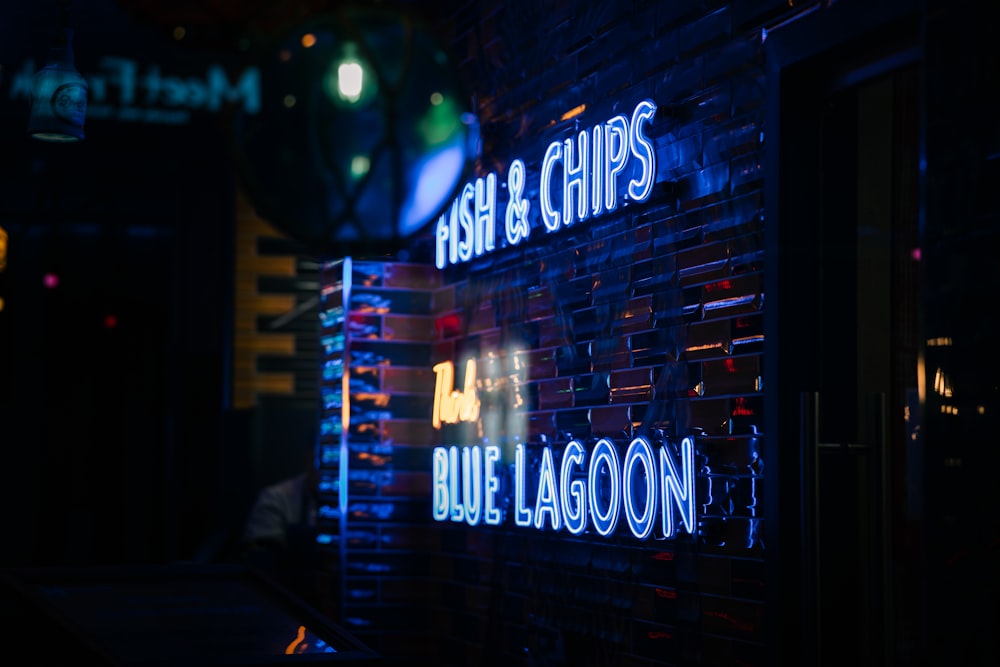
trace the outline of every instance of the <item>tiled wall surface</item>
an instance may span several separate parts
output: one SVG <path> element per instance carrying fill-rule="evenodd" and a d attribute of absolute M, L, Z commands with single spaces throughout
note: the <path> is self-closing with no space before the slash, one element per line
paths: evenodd
<path fill-rule="evenodd" d="M 243 193 L 238 191 L 236 206 L 234 317 L 233 406 L 240 409 L 256 407 L 261 396 L 292 396 L 306 404 L 317 401 L 316 336 L 318 307 L 318 262 L 301 255 L 301 247 L 287 238 L 254 213 Z"/>
<path fill-rule="evenodd" d="M 367 645 L 383 655 L 429 655 L 433 650 L 433 635 L 426 609 L 431 590 L 430 553 L 436 547 L 429 528 L 430 454 L 433 438 L 430 419 L 434 380 L 431 368 L 432 348 L 437 337 L 432 312 L 433 289 L 440 285 L 441 275 L 430 265 L 345 260 L 325 264 L 322 277 L 320 342 L 323 350 L 321 378 L 320 481 L 319 539 L 326 557 L 323 576 L 324 596 L 329 602 L 329 612 Z"/>
<path fill-rule="evenodd" d="M 563 139 L 651 98 L 660 109 L 649 128 L 657 154 L 657 185 L 650 199 L 549 235 L 537 230 L 529 243 L 439 273 L 432 265 L 356 264 L 348 308 L 338 303 L 341 263 L 330 265 L 324 278 L 326 321 L 324 391 L 329 406 L 323 432 L 327 538 L 346 625 L 391 661 L 425 651 L 434 664 L 764 664 L 765 465 L 762 455 L 763 249 L 762 158 L 764 81 L 760 27 L 791 9 L 785 1 L 693 3 L 456 3 L 449 44 L 476 95 L 483 132 L 483 158 L 477 176 L 495 170 L 501 183 L 513 158 L 525 159 L 529 183 L 538 183 L 539 162 L 549 142 Z M 642 541 L 620 531 L 608 537 L 517 528 L 509 518 L 498 528 L 432 521 L 430 499 L 432 446 L 483 444 L 479 435 L 462 426 L 431 430 L 432 364 L 452 359 L 460 387 L 463 361 L 477 359 L 484 429 L 511 463 L 516 440 L 534 452 L 549 443 L 557 453 L 571 436 L 590 446 L 604 436 L 623 449 L 634 435 L 696 436 L 696 534 Z M 350 367 L 351 429 L 343 450 L 338 427 L 345 341 Z M 349 461 L 347 514 L 337 511 L 340 465 Z M 587 107 L 576 119 L 560 120 L 581 103 Z"/>
<path fill-rule="evenodd" d="M 440 553 L 433 556 L 440 655 L 444 664 L 763 664 L 764 536 L 762 421 L 763 282 L 762 155 L 764 82 L 760 26 L 788 8 L 787 3 L 635 3 L 508 3 L 491 11 L 470 3 L 456 20 L 452 52 L 469 54 L 463 67 L 478 96 L 484 133 L 484 171 L 497 169 L 500 182 L 511 159 L 524 158 L 530 183 L 535 183 L 545 147 L 650 98 L 660 109 L 649 129 L 656 145 L 657 185 L 650 200 L 551 234 L 536 233 L 528 247 L 498 251 L 491 260 L 445 271 L 440 320 L 460 323 L 435 349 L 435 359 L 497 359 L 507 371 L 529 449 L 551 442 L 557 451 L 572 436 L 588 443 L 606 435 L 623 448 L 634 435 L 661 431 L 673 439 L 696 433 L 697 534 L 640 542 L 627 533 L 605 538 L 519 529 L 487 530 L 460 525 L 442 527 Z M 583 103 L 587 108 L 578 117 L 563 121 L 563 114 Z"/>

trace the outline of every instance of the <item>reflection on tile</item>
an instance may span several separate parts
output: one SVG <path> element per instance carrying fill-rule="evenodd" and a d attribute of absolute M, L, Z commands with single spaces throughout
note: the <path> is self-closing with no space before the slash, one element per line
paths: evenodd
<path fill-rule="evenodd" d="M 526 418 L 527 428 L 527 441 L 536 442 L 540 441 L 542 437 L 552 438 L 556 428 L 555 415 L 558 413 L 554 411 L 539 412 L 529 413 Z"/>
<path fill-rule="evenodd" d="M 422 523 L 415 526 L 399 525 L 400 526 L 389 525 L 378 526 L 381 539 L 381 543 L 385 548 L 405 550 L 419 550 L 426 551 L 435 547 L 438 540 L 438 532 Z M 390 585 L 400 584 L 406 586 L 413 586 L 415 582 L 407 581 L 405 582 L 394 582 Z M 384 587 L 388 582 L 380 582 Z"/>
<path fill-rule="evenodd" d="M 642 296 L 651 295 L 664 290 L 677 287 L 674 281 L 676 270 L 676 259 L 672 256 L 656 257 L 633 265 L 632 296 Z"/>
<path fill-rule="evenodd" d="M 604 405 L 609 403 L 608 375 L 604 373 L 578 375 L 573 380 L 573 399 L 575 407 L 586 407 Z"/>
<path fill-rule="evenodd" d="M 764 415 L 763 410 L 763 398 L 760 394 L 751 396 L 741 396 L 731 399 L 731 416 L 729 422 L 729 434 L 755 434 L 761 432 Z"/>
<path fill-rule="evenodd" d="M 686 346 L 684 351 L 685 359 L 694 360 L 720 357 L 729 354 L 730 332 L 730 322 L 726 320 L 712 320 L 692 323 L 687 327 Z"/>
<path fill-rule="evenodd" d="M 651 400 L 653 395 L 652 382 L 652 372 L 649 367 L 611 372 L 609 377 L 610 403 L 626 403 L 645 402 Z"/>
<path fill-rule="evenodd" d="M 375 262 L 353 261 L 351 264 L 352 271 L 351 280 L 353 285 L 357 286 L 374 287 L 378 287 L 382 285 L 383 272 L 384 262 Z M 337 276 L 335 282 L 340 282 L 340 276 Z"/>
<path fill-rule="evenodd" d="M 550 316 L 539 321 L 539 331 L 538 346 L 546 348 L 569 345 L 572 339 L 572 333 L 571 324 L 562 318 L 550 314 Z"/>
<path fill-rule="evenodd" d="M 762 548 L 757 531 L 759 519 L 718 516 L 704 516 L 699 519 L 699 540 L 702 545 L 715 548 L 714 552 L 737 553 L 757 552 Z"/>
<path fill-rule="evenodd" d="M 433 429 L 426 415 L 422 415 L 414 420 L 399 419 L 383 422 L 377 426 L 376 435 L 391 447 L 390 451 L 400 451 L 399 446 L 404 445 L 422 446 L 434 444 L 435 438 Z"/>
<path fill-rule="evenodd" d="M 530 289 L 526 296 L 527 304 L 527 308 L 526 315 L 528 319 L 535 319 L 552 315 L 554 302 L 552 292 L 549 286 L 541 286 Z"/>
<path fill-rule="evenodd" d="M 690 423 L 692 427 L 702 429 L 706 435 L 730 435 L 730 400 L 725 398 L 703 398 L 691 400 L 689 404 Z"/>
<path fill-rule="evenodd" d="M 570 434 L 574 437 L 581 438 L 585 438 L 589 436 L 591 428 L 588 409 L 572 409 L 572 410 L 555 411 L 555 424 L 557 432 Z"/>
<path fill-rule="evenodd" d="M 361 314 L 353 313 L 348 317 L 346 329 L 346 334 L 350 339 L 367 338 L 379 338 L 382 334 L 382 318 L 376 315 L 367 316 Z M 343 337 L 341 337 L 341 345 L 340 349 L 343 349 L 342 345 Z M 336 347 L 334 347 L 331 352 L 336 351 Z"/>
<path fill-rule="evenodd" d="M 631 277 L 631 265 L 593 273 L 592 301 L 595 305 L 615 301 L 621 301 L 627 296 Z"/>
<path fill-rule="evenodd" d="M 753 312 L 759 309 L 759 302 L 757 294 L 747 294 L 745 295 L 738 295 L 720 298 L 704 302 L 702 309 L 704 318 L 728 316 Z"/>
<path fill-rule="evenodd" d="M 760 475 L 763 470 L 760 457 L 762 452 L 762 442 L 759 436 L 745 434 L 740 436 L 710 437 L 699 438 L 699 453 L 703 472 L 712 473 L 747 476 Z"/>
<path fill-rule="evenodd" d="M 699 212 L 705 243 L 729 239 L 730 257 L 745 252 L 749 252 L 752 248 L 763 249 L 762 238 L 755 236 L 753 247 L 744 245 L 741 250 L 734 250 L 737 246 L 731 239 L 742 236 L 762 233 L 763 229 L 762 213 L 763 209 L 762 198 L 760 192 L 753 192 L 736 198 L 726 200 L 705 208 Z"/>
<path fill-rule="evenodd" d="M 659 181 L 672 181 L 701 166 L 702 144 L 702 136 L 698 134 L 679 135 L 675 133 L 668 133 L 663 149 L 658 151 L 657 176 Z"/>
<path fill-rule="evenodd" d="M 669 326 L 685 322 L 700 321 L 702 313 L 701 289 L 696 286 L 654 295 L 653 304 L 655 322 L 656 326 Z"/>
<path fill-rule="evenodd" d="M 705 597 L 701 602 L 702 626 L 706 632 L 716 635 L 759 641 L 764 639 L 763 627 L 764 609 L 762 604 L 733 599 Z"/>
<path fill-rule="evenodd" d="M 661 401 L 684 399 L 697 394 L 697 387 L 701 381 L 698 365 L 685 362 L 672 362 L 652 367 L 652 376 L 654 388 L 654 399 Z"/>
<path fill-rule="evenodd" d="M 733 275 L 740 275 L 748 273 L 756 273 L 762 271 L 765 255 L 764 249 L 756 250 L 744 251 L 742 247 L 738 248 L 731 243 L 730 267 Z M 759 247 L 763 243 L 757 240 L 752 247 Z"/>
<path fill-rule="evenodd" d="M 676 263 L 676 257 L 679 252 L 700 245 L 702 241 L 702 230 L 697 224 L 686 224 L 686 216 L 678 216 L 653 223 L 654 239 L 654 256 L 673 256 Z"/>
<path fill-rule="evenodd" d="M 677 262 L 680 285 L 687 286 L 709 280 L 717 280 L 728 275 L 728 249 L 725 243 L 705 244 L 680 253 L 677 257 Z"/>
<path fill-rule="evenodd" d="M 631 645 L 635 654 L 640 657 L 652 661 L 664 661 L 669 664 L 678 661 L 681 657 L 681 645 L 677 637 L 678 630 L 668 622 L 661 624 L 638 620 L 631 627 Z M 669 609 L 661 613 L 671 618 L 675 610 Z"/>
<path fill-rule="evenodd" d="M 556 356 L 552 350 L 540 349 L 542 350 L 531 350 L 517 353 L 517 360 L 515 368 L 523 369 L 524 377 L 529 380 L 537 380 L 553 378 L 557 376 L 557 363 Z"/>
<path fill-rule="evenodd" d="M 731 327 L 730 332 L 734 354 L 740 354 L 759 353 L 763 352 L 764 335 L 763 330 L 763 314 L 753 314 L 730 319 Z"/>
<path fill-rule="evenodd" d="M 329 355 L 343 352 L 346 340 L 345 336 L 342 332 L 328 335 L 323 335 L 320 340 L 323 353 Z"/>
<path fill-rule="evenodd" d="M 538 408 L 544 410 L 573 407 L 573 394 L 571 386 L 571 380 L 568 378 L 561 378 L 561 379 L 539 382 L 537 386 L 538 396 Z"/>
<path fill-rule="evenodd" d="M 387 367 L 380 369 L 372 369 L 376 371 L 381 370 L 382 376 L 382 386 L 385 391 L 391 394 L 401 393 L 432 394 L 434 389 L 435 379 L 434 373 L 428 368 Z"/>
<path fill-rule="evenodd" d="M 441 284 L 441 272 L 431 265 L 394 263 L 382 263 L 384 287 L 395 287 L 409 289 L 429 289 L 437 287 Z"/>
<path fill-rule="evenodd" d="M 384 293 L 380 292 L 366 291 L 360 289 L 356 289 L 351 292 L 351 297 L 350 310 L 352 314 L 384 314 L 390 311 L 391 301 Z"/>
<path fill-rule="evenodd" d="M 436 336 L 434 319 L 428 316 L 404 316 L 386 315 L 384 318 L 383 339 L 390 340 L 426 341 L 434 340 Z"/>
<path fill-rule="evenodd" d="M 629 339 L 625 337 L 603 337 L 591 342 L 589 346 L 589 352 L 593 370 L 604 372 L 620 368 L 627 368 L 630 364 L 631 352 L 629 348 Z"/>
<path fill-rule="evenodd" d="M 351 312 L 384 314 L 389 313 L 399 315 L 427 315 L 430 311 L 431 293 L 427 291 L 368 289 L 356 287 L 351 293 Z"/>
<path fill-rule="evenodd" d="M 589 343 L 582 343 L 571 346 L 563 346 L 556 349 L 555 354 L 555 359 L 557 367 L 557 374 L 561 377 L 571 376 L 589 372 L 591 371 L 590 347 Z"/>
<path fill-rule="evenodd" d="M 701 366 L 702 379 L 705 383 L 705 395 L 712 396 L 740 393 L 755 393 L 757 389 L 756 383 L 760 372 L 758 355 L 748 355 L 746 356 L 732 356 L 722 359 L 702 361 Z"/>
<path fill-rule="evenodd" d="M 456 306 L 455 285 L 450 285 L 441 289 L 435 290 L 431 293 L 431 313 L 439 314 L 455 310 Z"/>
<path fill-rule="evenodd" d="M 353 393 L 356 392 L 377 392 L 380 385 L 380 368 L 374 367 L 358 367 L 352 366 L 349 383 L 349 391 Z M 340 392 L 341 385 L 333 387 Z"/>
<path fill-rule="evenodd" d="M 468 313 L 467 333 L 476 333 L 497 327 L 496 308 L 492 301 L 486 301 L 479 304 Z"/>
<path fill-rule="evenodd" d="M 365 496 L 370 496 L 379 495 L 379 486 L 383 477 L 382 473 L 369 470 L 354 468 L 350 468 L 348 475 L 348 494 L 350 498 L 359 498 Z"/>
<path fill-rule="evenodd" d="M 751 153 L 751 154 L 734 158 L 731 162 L 731 185 L 734 192 L 745 191 L 751 187 L 759 187 L 763 178 L 763 163 L 762 156 L 758 153 Z"/>
<path fill-rule="evenodd" d="M 653 326 L 652 315 L 652 299 L 648 296 L 639 296 L 629 300 L 625 305 L 624 309 L 619 318 L 618 323 L 620 327 L 620 331 L 625 334 L 641 331 L 649 329 Z"/>
<path fill-rule="evenodd" d="M 596 437 L 614 437 L 621 438 L 631 434 L 632 421 L 631 416 L 631 410 L 629 406 L 618 406 L 616 407 L 596 407 L 590 410 L 589 418 L 592 435 Z"/>
<path fill-rule="evenodd" d="M 589 274 L 563 283 L 557 283 L 552 286 L 554 293 L 556 308 L 566 312 L 574 311 L 592 305 L 591 292 L 593 285 L 593 278 Z"/>
<path fill-rule="evenodd" d="M 757 122 L 753 118 L 742 117 L 718 127 L 710 129 L 708 133 L 710 140 L 706 145 L 706 150 L 711 152 L 709 161 L 713 162 L 723 159 L 727 159 L 744 154 L 759 147 L 761 130 Z"/>
<path fill-rule="evenodd" d="M 399 576 L 426 577 L 429 573 L 426 555 L 418 553 L 405 553 L 385 551 L 349 553 L 346 566 L 349 571 L 355 574 L 365 576 Z M 408 608 L 405 613 L 413 613 Z"/>
<path fill-rule="evenodd" d="M 750 294 L 759 294 L 762 284 L 762 276 L 758 274 L 750 274 L 739 276 L 734 276 L 721 280 L 704 284 L 702 290 L 702 299 L 706 302 L 721 298 L 740 297 Z"/>
<path fill-rule="evenodd" d="M 430 472 L 395 472 L 381 483 L 381 494 L 387 496 L 406 496 L 416 498 L 425 498 L 430 497 L 432 486 Z"/>
<path fill-rule="evenodd" d="M 431 415 L 432 407 L 432 396 L 427 394 L 391 394 L 384 392 L 375 393 L 352 393 L 351 402 L 352 420 L 359 418 L 366 420 L 375 421 L 390 419 L 426 419 Z"/>
<path fill-rule="evenodd" d="M 648 332 L 636 333 L 628 337 L 632 355 L 632 367 L 655 365 L 675 361 L 677 357 L 675 339 L 671 328 L 661 327 Z"/>
<path fill-rule="evenodd" d="M 608 308 L 601 308 L 592 307 L 573 311 L 571 317 L 571 329 L 575 342 L 581 342 L 591 340 L 607 332 L 607 328 L 610 323 L 607 316 Z"/>
<path fill-rule="evenodd" d="M 729 182 L 729 166 L 727 162 L 721 162 L 688 174 L 681 179 L 686 197 L 686 204 L 693 207 L 718 198 L 722 195 Z"/>
<path fill-rule="evenodd" d="M 375 340 L 362 340 L 351 343 L 351 361 L 353 366 L 397 365 L 402 366 L 428 367 L 430 362 L 430 348 L 426 344 Z"/>

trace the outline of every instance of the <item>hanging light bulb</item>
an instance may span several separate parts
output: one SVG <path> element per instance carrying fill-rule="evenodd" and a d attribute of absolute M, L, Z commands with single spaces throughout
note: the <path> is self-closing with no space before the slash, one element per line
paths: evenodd
<path fill-rule="evenodd" d="M 375 97 L 377 83 L 373 72 L 359 53 L 357 45 L 352 42 L 346 42 L 343 47 L 338 58 L 332 62 L 327 73 L 325 84 L 329 96 L 335 103 L 344 107 L 360 107 Z"/>
<path fill-rule="evenodd" d="M 49 51 L 47 62 L 34 76 L 32 86 L 29 132 L 36 139 L 51 142 L 72 142 L 84 139 L 84 125 L 87 105 L 88 83 L 75 68 L 72 44 L 72 30 L 66 26 L 66 6 L 68 2 L 60 2 L 61 29 Z"/>

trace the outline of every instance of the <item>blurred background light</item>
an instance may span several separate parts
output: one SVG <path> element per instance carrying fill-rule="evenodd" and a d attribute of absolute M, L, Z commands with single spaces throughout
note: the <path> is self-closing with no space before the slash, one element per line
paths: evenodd
<path fill-rule="evenodd" d="M 442 212 L 471 173 L 478 148 L 478 123 L 470 108 L 472 103 L 444 51 L 418 15 L 406 7 L 347 5 L 310 17 L 259 50 L 263 96 L 261 112 L 236 114 L 233 124 L 235 155 L 244 187 L 258 214 L 319 258 L 385 256 L 403 249 Z"/>

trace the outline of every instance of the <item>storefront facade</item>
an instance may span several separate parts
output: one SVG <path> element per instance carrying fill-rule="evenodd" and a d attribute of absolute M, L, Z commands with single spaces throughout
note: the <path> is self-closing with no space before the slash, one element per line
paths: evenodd
<path fill-rule="evenodd" d="M 390 660 L 424 654 L 437 664 L 917 664 L 954 654 L 997 655 L 984 630 L 996 625 L 996 523 L 981 479 L 997 456 L 982 449 L 996 395 L 986 371 L 982 321 L 970 307 L 996 283 L 981 245 L 997 235 L 988 196 L 997 133 L 969 133 L 965 116 L 996 117 L 965 81 L 996 72 L 996 58 L 978 53 L 977 8 L 906 2 L 842 2 L 790 5 L 786 2 L 460 5 L 453 14 L 450 45 L 476 98 L 482 131 L 481 157 L 467 187 L 401 261 L 348 258 L 327 263 L 322 278 L 321 544 L 327 559 L 324 595 L 345 625 Z M 986 602 L 987 615 L 959 622 L 946 610 Z"/>
<path fill-rule="evenodd" d="M 476 166 L 450 205 L 400 254 L 317 259 L 256 215 L 253 186 L 239 182 L 227 121 L 264 101 L 283 110 L 296 103 L 256 59 L 282 53 L 233 45 L 273 40 L 288 18 L 245 16 L 215 25 L 196 7 L 187 44 L 166 5 L 155 32 L 120 13 L 125 4 L 157 14 L 158 4 L 101 0 L 76 10 L 79 68 L 92 81 L 87 140 L 71 147 L 39 144 L 25 134 L 30 83 L 51 18 L 39 6 L 11 8 L 2 28 L 3 170 L 0 216 L 0 443 L 6 445 L 4 566 L 205 562 L 235 546 L 251 496 L 318 433 L 320 598 L 331 617 L 392 664 L 479 665 L 892 665 L 997 664 L 1000 555 L 993 418 L 999 409 L 993 309 L 1000 280 L 993 255 L 1000 230 L 1000 105 L 994 100 L 1000 69 L 985 0 L 770 0 L 402 3 L 404 7 L 440 5 L 436 28 L 472 99 L 480 137 Z M 335 148 L 344 129 L 323 132 Z"/>

